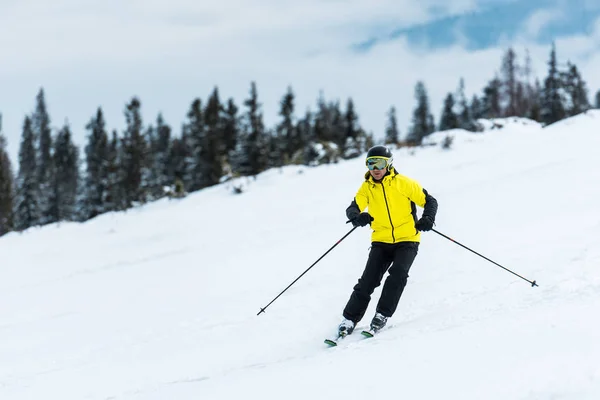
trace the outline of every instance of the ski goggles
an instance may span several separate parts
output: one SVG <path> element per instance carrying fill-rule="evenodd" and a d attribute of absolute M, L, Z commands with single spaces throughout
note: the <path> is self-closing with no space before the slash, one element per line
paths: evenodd
<path fill-rule="evenodd" d="M 367 166 L 369 170 L 381 170 L 388 167 L 390 158 L 382 157 L 377 156 L 379 157 L 371 157 L 367 158 L 366 163 Z"/>

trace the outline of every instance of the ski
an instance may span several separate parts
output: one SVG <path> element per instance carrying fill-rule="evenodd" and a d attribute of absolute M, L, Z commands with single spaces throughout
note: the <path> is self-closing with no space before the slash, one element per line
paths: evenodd
<path fill-rule="evenodd" d="M 331 347 L 333 347 L 337 346 L 338 342 L 344 338 L 344 336 L 339 336 L 335 339 L 325 339 L 324 343 L 325 343 Z"/>
<path fill-rule="evenodd" d="M 336 337 L 338 338 L 332 339 L 325 339 L 324 343 L 325 343 L 331 347 L 333 347 L 337 346 L 338 343 L 348 335 L 341 335 L 341 334 Z"/>
<path fill-rule="evenodd" d="M 370 329 L 368 330 L 364 330 L 360 333 L 367 338 L 372 338 L 377 332 L 376 330 Z"/>

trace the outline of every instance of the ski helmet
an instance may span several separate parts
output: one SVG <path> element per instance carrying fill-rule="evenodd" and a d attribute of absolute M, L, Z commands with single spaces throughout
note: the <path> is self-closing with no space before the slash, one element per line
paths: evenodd
<path fill-rule="evenodd" d="M 370 148 L 367 153 L 366 160 L 366 164 L 370 158 L 375 157 L 379 157 L 387 159 L 387 166 L 388 168 L 392 166 L 393 159 L 393 155 L 390 149 L 386 146 L 381 145 L 377 145 Z"/>

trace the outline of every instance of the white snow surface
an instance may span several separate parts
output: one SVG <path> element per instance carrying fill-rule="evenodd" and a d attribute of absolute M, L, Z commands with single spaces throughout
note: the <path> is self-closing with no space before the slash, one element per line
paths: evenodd
<path fill-rule="evenodd" d="M 588 400 L 600 398 L 600 111 L 592 111 L 544 128 L 534 123 L 512 123 L 458 140 L 449 152 L 436 145 L 412 152 L 403 148 L 395 151 L 395 165 L 400 172 L 417 180 L 440 202 L 436 229 L 530 280 L 537 280 L 538 288 L 432 232 L 426 232 L 397 311 L 384 330 L 370 340 L 354 333 L 336 348 L 327 348 L 322 340 L 335 333 L 344 306 L 364 266 L 369 251 L 370 228 L 356 229 L 259 316 L 258 312 L 351 229 L 344 214 L 365 174 L 363 158 L 312 168 L 293 166 L 267 171 L 248 183 L 244 194 L 234 195 L 228 182 L 173 201 L 163 200 L 123 213 L 107 214 L 82 224 L 60 224 L 7 235 L 0 239 L 0 400 L 165 399 L 372 399 L 559 399 Z M 382 287 L 378 288 L 359 329 L 368 325 Z"/>

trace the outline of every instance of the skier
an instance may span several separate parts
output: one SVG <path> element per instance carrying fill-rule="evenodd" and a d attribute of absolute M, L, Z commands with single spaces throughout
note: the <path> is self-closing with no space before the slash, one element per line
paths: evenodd
<path fill-rule="evenodd" d="M 370 324 L 371 330 L 375 332 L 383 328 L 388 320 L 394 313 L 407 281 L 409 270 L 417 254 L 420 241 L 420 231 L 428 231 L 433 228 L 438 206 L 437 201 L 416 181 L 398 173 L 392 164 L 393 158 L 390 149 L 385 146 L 374 146 L 367 152 L 365 179 L 345 213 L 354 226 L 371 226 L 372 231 L 370 252 L 364 270 L 343 311 L 343 320 L 339 326 L 339 335 L 343 336 L 352 333 L 356 325 L 363 317 L 376 287 L 380 286 L 384 275 L 389 269 L 389 274 L 385 281 L 376 309 L 376 313 Z M 417 219 L 416 205 L 423 208 L 422 217 Z"/>

